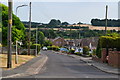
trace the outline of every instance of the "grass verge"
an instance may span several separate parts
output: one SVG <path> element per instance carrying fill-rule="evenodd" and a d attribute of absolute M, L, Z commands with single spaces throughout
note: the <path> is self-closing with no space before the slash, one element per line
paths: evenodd
<path fill-rule="evenodd" d="M 30 56 L 26 55 L 18 55 L 18 64 L 15 64 L 15 55 L 12 55 L 12 68 L 9 69 L 13 69 L 27 62 L 35 57 L 36 56 L 34 56 L 28 55 Z M 1 68 L 5 70 L 9 70 L 7 67 L 7 54 L 0 54 L 0 61 L 1 59 L 0 68 Z"/>

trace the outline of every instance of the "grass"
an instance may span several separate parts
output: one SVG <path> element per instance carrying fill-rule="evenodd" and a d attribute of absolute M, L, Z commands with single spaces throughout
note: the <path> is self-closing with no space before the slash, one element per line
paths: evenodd
<path fill-rule="evenodd" d="M 12 55 L 12 68 L 9 69 L 13 69 L 25 63 L 35 57 L 35 56 L 22 55 L 18 55 L 18 64 L 15 64 L 15 55 Z M 0 60 L 1 58 L 0 62 L 1 60 L 0 64 L 1 62 L 0 67 L 1 68 L 5 70 L 8 70 L 7 65 L 7 54 L 0 54 Z"/>

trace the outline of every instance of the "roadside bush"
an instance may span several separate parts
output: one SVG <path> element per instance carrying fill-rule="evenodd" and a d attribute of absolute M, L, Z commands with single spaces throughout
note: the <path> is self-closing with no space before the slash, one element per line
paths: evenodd
<path fill-rule="evenodd" d="M 31 49 L 36 49 L 36 45 L 37 47 L 37 51 L 39 52 L 41 48 L 41 45 L 39 44 L 32 44 L 31 47 Z"/>
<path fill-rule="evenodd" d="M 47 46 L 48 50 L 52 50 L 52 46 Z"/>
<path fill-rule="evenodd" d="M 96 49 L 93 49 L 93 51 L 92 55 L 96 55 Z"/>
<path fill-rule="evenodd" d="M 86 46 L 84 46 L 83 49 L 83 54 L 85 55 L 89 55 L 89 48 Z"/>
<path fill-rule="evenodd" d="M 74 53 L 77 55 L 82 55 L 82 53 L 78 52 Z"/>
<path fill-rule="evenodd" d="M 47 46 L 48 50 L 60 51 L 58 50 L 60 50 L 58 46 L 52 45 L 54 46 Z"/>
<path fill-rule="evenodd" d="M 109 48 L 107 49 L 112 48 L 112 49 L 116 48 L 117 51 L 120 51 L 120 34 L 114 33 L 110 34 L 106 35 L 108 36 L 102 36 L 99 38 L 97 47 L 96 51 L 96 55 L 100 58 L 101 58 L 101 54 L 102 48 Z"/>
<path fill-rule="evenodd" d="M 120 46 L 119 48 L 120 44 L 120 37 L 116 37 L 106 36 L 101 36 L 99 40 L 100 40 L 101 47 L 104 48 L 108 47 L 109 48 L 117 48 L 115 49 L 120 50 Z"/>
<path fill-rule="evenodd" d="M 52 50 L 57 51 L 59 51 L 59 47 L 58 46 L 54 46 L 53 44 L 52 49 Z"/>
<path fill-rule="evenodd" d="M 75 50 L 71 49 L 70 48 L 69 53 L 74 54 Z"/>

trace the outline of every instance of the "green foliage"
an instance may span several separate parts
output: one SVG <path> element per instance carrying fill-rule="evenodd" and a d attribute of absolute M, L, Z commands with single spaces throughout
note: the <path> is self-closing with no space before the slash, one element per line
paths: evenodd
<path fill-rule="evenodd" d="M 84 46 L 83 49 L 83 54 L 88 55 L 89 55 L 89 48 L 86 46 Z"/>
<path fill-rule="evenodd" d="M 44 41 L 45 37 L 43 32 L 39 31 L 38 34 L 38 40 L 39 44 L 43 45 L 44 43 Z"/>
<path fill-rule="evenodd" d="M 105 47 L 110 48 L 116 48 L 119 52 L 120 50 L 120 34 L 114 33 L 110 34 L 107 34 L 107 36 L 101 36 L 99 39 L 97 48 L 96 53 L 96 54 L 100 59 L 101 57 L 101 52 L 102 48 L 107 48 Z"/>
<path fill-rule="evenodd" d="M 52 46 L 52 42 L 49 40 L 45 40 L 44 42 L 44 46 Z"/>
<path fill-rule="evenodd" d="M 58 50 L 60 50 L 58 46 L 52 45 L 54 46 L 47 46 L 48 50 L 60 51 Z"/>
<path fill-rule="evenodd" d="M 61 21 L 59 20 L 53 19 L 49 22 L 48 26 L 53 27 L 60 25 L 61 25 Z"/>
<path fill-rule="evenodd" d="M 110 27 L 120 27 L 120 19 L 116 20 L 112 19 L 114 20 L 111 19 L 108 19 L 107 22 L 109 24 L 106 24 Z M 97 26 L 105 26 L 105 19 L 99 20 L 101 19 L 92 19 L 91 21 L 92 25 Z"/>
<path fill-rule="evenodd" d="M 71 49 L 70 48 L 69 53 L 74 54 L 75 50 Z"/>
<path fill-rule="evenodd" d="M 36 49 L 36 45 L 37 47 L 37 51 L 40 51 L 41 47 L 41 45 L 39 44 L 32 44 L 31 47 L 31 49 Z"/>
<path fill-rule="evenodd" d="M 12 42 L 15 42 L 16 40 L 20 40 L 24 38 L 24 33 L 25 29 L 24 25 L 23 25 L 18 17 L 13 14 L 12 13 L 13 18 L 13 22 L 12 31 Z M 2 12 L 1 11 L 0 13 L 2 13 L 2 40 L 3 42 L 2 43 L 3 45 L 7 45 L 7 33 L 8 19 L 8 7 L 2 4 L 0 4 L 0 7 L 2 7 Z"/>
<path fill-rule="evenodd" d="M 79 52 L 77 52 L 74 54 L 81 55 L 83 54 Z"/>

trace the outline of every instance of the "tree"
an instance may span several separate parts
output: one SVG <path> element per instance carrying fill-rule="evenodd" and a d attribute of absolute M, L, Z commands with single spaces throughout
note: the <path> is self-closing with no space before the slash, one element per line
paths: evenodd
<path fill-rule="evenodd" d="M 20 40 L 24 38 L 24 36 L 25 28 L 23 24 L 20 20 L 16 15 L 12 14 L 13 16 L 13 20 L 12 33 L 12 42 L 15 42 L 16 40 Z M 6 46 L 7 44 L 7 35 L 8 21 L 8 7 L 2 4 L 0 4 L 0 7 L 2 7 L 2 12 L 0 12 L 1 15 L 2 13 L 2 42 L 3 40 L 2 44 Z"/>
<path fill-rule="evenodd" d="M 66 26 L 70 24 L 67 22 L 61 22 L 63 23 L 61 24 Z"/>
<path fill-rule="evenodd" d="M 43 33 L 44 32 L 39 31 L 38 34 L 38 43 L 42 45 L 41 46 L 45 43 L 44 42 L 45 37 Z"/>
<path fill-rule="evenodd" d="M 48 24 L 48 26 L 55 27 L 59 26 L 60 24 L 61 26 L 61 21 L 60 20 L 52 19 Z"/>
<path fill-rule="evenodd" d="M 44 42 L 44 46 L 52 46 L 52 42 L 49 40 L 45 40 Z"/>
<path fill-rule="evenodd" d="M 13 20 L 12 33 L 12 42 L 15 42 L 16 40 L 20 40 L 24 38 L 24 36 L 25 28 L 23 24 L 20 20 L 16 15 L 12 14 L 13 16 Z M 0 4 L 0 7 L 2 7 L 2 12 L 1 11 L 0 14 L 2 13 L 2 34 L 3 34 L 2 37 L 2 42 L 3 40 L 2 44 L 6 46 L 7 44 L 7 35 L 8 21 L 8 7 L 2 4 Z"/>

